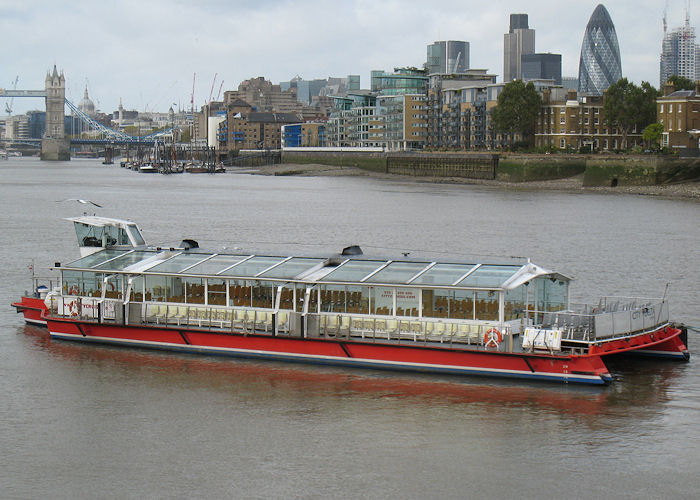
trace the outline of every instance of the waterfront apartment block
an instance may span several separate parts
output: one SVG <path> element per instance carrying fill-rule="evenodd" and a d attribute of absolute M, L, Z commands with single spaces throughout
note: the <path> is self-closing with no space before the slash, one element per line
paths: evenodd
<path fill-rule="evenodd" d="M 612 151 L 624 148 L 622 133 L 619 129 L 608 127 L 603 114 L 603 96 L 583 96 L 579 99 L 576 91 L 556 87 L 542 91 L 542 105 L 537 124 L 534 144 L 538 147 L 550 147 L 562 150 L 578 151 L 584 149 L 589 149 L 593 151 Z M 634 129 L 627 136 L 627 148 L 642 144 L 641 131 Z"/>
<path fill-rule="evenodd" d="M 472 69 L 463 74 L 431 74 L 427 96 L 427 129 L 426 146 L 432 149 L 444 148 L 455 149 L 493 149 L 496 145 L 496 139 L 490 117 L 490 111 L 496 104 L 498 95 L 504 84 L 496 84 L 496 76 L 482 69 Z"/>
<path fill-rule="evenodd" d="M 320 123 L 308 122 L 306 123 L 286 124 L 281 127 L 282 148 L 301 147 L 326 147 L 326 123 Z"/>
<path fill-rule="evenodd" d="M 689 150 L 698 150 L 700 137 L 700 84 L 696 84 L 696 90 L 684 90 L 674 91 L 672 84 L 666 84 L 664 88 L 664 96 L 657 99 L 657 121 L 664 126 L 662 141 L 662 146 L 667 147 L 671 150 L 681 152 Z"/>
<path fill-rule="evenodd" d="M 423 149 L 427 134 L 426 91 L 428 79 L 423 70 L 415 68 L 395 68 L 393 73 L 378 71 L 372 71 L 372 90 L 350 91 L 344 95 L 334 96 L 335 104 L 329 117 L 326 137 L 328 145 L 332 147 L 379 147 L 389 150 Z"/>
<path fill-rule="evenodd" d="M 302 122 L 303 118 L 300 114 L 288 113 L 249 112 L 245 113 L 239 112 L 232 116 L 229 112 L 228 119 L 219 125 L 219 144 L 222 151 L 235 151 L 243 149 L 280 149 L 282 144 L 282 135 L 281 130 L 283 125 Z M 225 142 L 221 139 L 225 135 Z"/>

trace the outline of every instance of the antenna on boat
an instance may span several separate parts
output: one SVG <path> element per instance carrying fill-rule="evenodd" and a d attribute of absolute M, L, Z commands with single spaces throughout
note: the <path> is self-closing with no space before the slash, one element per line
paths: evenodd
<path fill-rule="evenodd" d="M 670 282 L 667 282 L 666 285 L 664 293 L 662 298 L 662 302 L 665 302 L 666 295 L 670 285 Z"/>

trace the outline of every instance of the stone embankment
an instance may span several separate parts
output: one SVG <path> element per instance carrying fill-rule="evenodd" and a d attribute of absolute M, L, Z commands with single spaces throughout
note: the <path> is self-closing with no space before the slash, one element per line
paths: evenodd
<path fill-rule="evenodd" d="M 359 153 L 283 155 L 282 164 L 265 166 L 249 171 L 265 175 L 340 176 L 346 175 L 408 180 L 423 182 L 474 184 L 487 187 L 523 190 L 544 190 L 622 193 L 700 199 L 700 159 L 661 157 L 646 155 L 508 155 L 444 153 L 435 154 L 425 153 L 396 155 L 398 154 L 374 153 Z"/>

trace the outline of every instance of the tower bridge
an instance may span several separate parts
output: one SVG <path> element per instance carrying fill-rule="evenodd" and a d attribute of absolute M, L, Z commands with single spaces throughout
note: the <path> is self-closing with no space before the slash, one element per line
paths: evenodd
<path fill-rule="evenodd" d="M 13 90 L 0 88 L 0 98 L 17 98 L 21 97 L 38 98 L 44 98 L 46 105 L 46 129 L 41 142 L 41 160 L 70 160 L 70 144 L 125 145 L 141 145 L 152 146 L 159 137 L 168 135 L 172 132 L 172 128 L 145 136 L 137 137 L 127 134 L 122 131 L 109 128 L 95 120 L 65 98 L 65 78 L 63 72 L 59 74 L 55 64 L 52 72 L 47 73 L 44 90 Z M 92 130 L 100 132 L 104 137 L 103 139 L 69 139 L 65 133 L 65 106 L 86 125 Z"/>

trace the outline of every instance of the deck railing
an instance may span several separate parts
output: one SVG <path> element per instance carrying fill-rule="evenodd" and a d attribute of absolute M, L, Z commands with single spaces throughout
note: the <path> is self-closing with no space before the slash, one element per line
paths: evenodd
<path fill-rule="evenodd" d="M 596 304 L 570 304 L 570 310 L 555 312 L 535 312 L 542 317 L 542 328 L 561 328 L 565 330 L 564 339 L 591 342 L 599 340 L 626 336 L 633 333 L 647 331 L 668 323 L 669 319 L 669 311 L 668 302 L 662 299 L 653 299 L 622 297 L 604 297 Z"/>
<path fill-rule="evenodd" d="M 371 341 L 389 341 L 419 343 L 437 343 L 451 345 L 472 345 L 505 350 L 511 345 L 506 342 L 517 328 L 511 324 L 492 321 L 454 320 L 438 318 L 400 317 L 336 313 L 307 314 L 305 322 L 300 313 L 284 310 L 275 311 L 270 309 L 205 305 L 172 304 L 156 302 L 130 303 L 125 306 L 121 300 L 74 296 L 57 296 L 52 300 L 51 311 L 55 314 L 88 321 L 136 324 L 173 325 L 248 333 L 265 333 L 269 334 Z M 487 341 L 492 337 L 500 342 Z"/>

